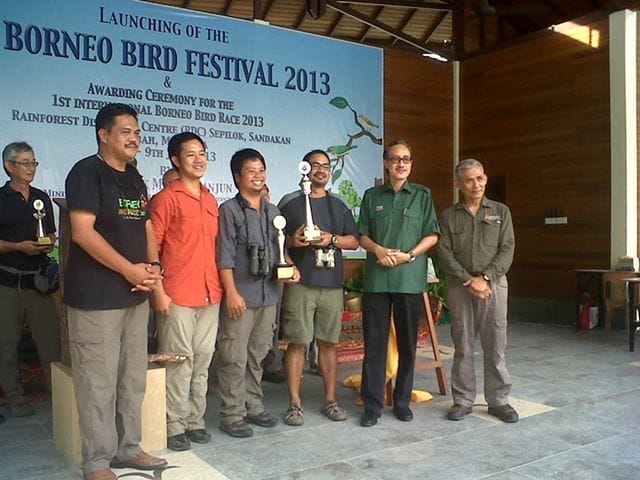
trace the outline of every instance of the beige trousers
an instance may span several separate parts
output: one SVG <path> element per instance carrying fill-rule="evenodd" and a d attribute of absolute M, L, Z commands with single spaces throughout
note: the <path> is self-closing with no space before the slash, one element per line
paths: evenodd
<path fill-rule="evenodd" d="M 259 415 L 264 409 L 262 401 L 263 395 L 261 383 L 263 373 L 261 364 L 272 344 L 272 337 L 275 319 L 276 305 L 247 309 L 243 317 L 236 320 L 230 318 L 223 309 L 220 315 L 220 329 L 217 345 L 217 367 L 219 390 L 221 398 L 220 416 L 223 423 L 230 424 L 240 420 L 247 415 Z"/>
<path fill-rule="evenodd" d="M 139 444 L 141 440 L 141 407 L 146 387 L 147 357 L 147 325 L 149 314 L 148 300 L 139 305 L 128 309 L 105 310 L 82 310 L 68 307 L 69 336 L 75 393 L 78 407 L 80 434 L 82 444 L 83 472 L 90 472 L 108 467 L 111 459 L 127 460 L 136 456 L 140 450 Z"/>
<path fill-rule="evenodd" d="M 472 406 L 476 396 L 476 382 L 474 361 L 475 357 L 475 339 L 479 336 L 483 352 L 484 374 L 484 397 L 490 407 L 495 407 L 507 404 L 512 382 L 506 366 L 505 350 L 507 343 L 507 309 L 508 287 L 507 279 L 504 275 L 496 282 L 492 283 L 492 296 L 485 300 L 475 298 L 469 293 L 467 288 L 450 280 L 448 286 L 448 303 L 451 314 L 451 331 L 455 349 L 451 375 L 452 395 L 455 405 Z"/>
<path fill-rule="evenodd" d="M 168 315 L 157 315 L 158 353 L 172 353 L 187 356 L 186 360 L 180 363 L 170 362 L 166 364 L 167 433 L 169 437 L 181 434 L 188 430 L 204 429 L 205 425 L 204 416 L 206 409 L 206 397 L 208 385 L 208 370 L 214 351 L 218 327 L 219 311 L 220 304 L 201 307 L 186 307 L 172 304 Z"/>

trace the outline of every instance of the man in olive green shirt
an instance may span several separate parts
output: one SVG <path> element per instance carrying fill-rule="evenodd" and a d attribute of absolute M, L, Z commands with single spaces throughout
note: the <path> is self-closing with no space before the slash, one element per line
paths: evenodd
<path fill-rule="evenodd" d="M 393 396 L 393 412 L 400 421 L 412 421 L 413 414 L 409 407 L 411 396 L 419 319 L 423 316 L 423 293 L 426 285 L 427 265 L 425 254 L 437 242 L 440 231 L 430 190 L 423 186 L 407 181 L 411 172 L 412 160 L 410 147 L 402 139 L 391 143 L 384 152 L 384 168 L 388 171 L 389 183 L 372 188 L 365 192 L 360 211 L 359 229 L 361 236 L 361 245 L 367 252 L 363 289 L 363 326 L 365 346 L 365 357 L 363 362 L 361 394 L 365 409 L 360 421 L 362 426 L 369 427 L 376 424 L 383 408 L 386 366 L 386 355 L 392 306 L 399 358 L 398 369 Z"/>
<path fill-rule="evenodd" d="M 508 287 L 506 274 L 513 260 L 515 242 L 510 211 L 504 204 L 490 200 L 484 196 L 487 180 L 482 164 L 475 159 L 467 159 L 456 165 L 454 181 L 463 198 L 442 214 L 442 237 L 438 247 L 440 265 L 446 275 L 448 289 L 447 298 L 452 320 L 451 328 L 455 349 L 452 371 L 452 393 L 454 404 L 446 416 L 451 420 L 461 420 L 471 412 L 476 396 L 476 385 L 474 361 L 475 338 L 479 334 L 484 354 L 484 397 L 488 404 L 488 413 L 508 423 L 518 422 L 519 415 L 508 403 L 508 397 L 511 387 L 511 379 L 506 367 L 505 354 L 507 339 L 507 301 Z"/>

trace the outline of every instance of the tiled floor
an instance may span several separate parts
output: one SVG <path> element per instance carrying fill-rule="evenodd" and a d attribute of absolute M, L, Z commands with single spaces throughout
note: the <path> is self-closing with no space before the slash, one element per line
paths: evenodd
<path fill-rule="evenodd" d="M 401 423 L 386 409 L 377 426 L 365 429 L 357 425 L 361 409 L 354 404 L 356 390 L 338 387 L 339 402 L 348 409 L 350 417 L 346 422 L 332 423 L 321 415 L 321 378 L 307 373 L 304 378 L 305 426 L 289 427 L 281 423 L 273 429 L 255 428 L 255 435 L 248 439 L 231 438 L 217 429 L 217 394 L 210 395 L 207 424 L 213 436 L 211 444 L 197 445 L 189 452 L 157 452 L 168 459 L 172 468 L 154 474 L 122 470 L 117 472 L 120 478 L 204 479 L 353 480 L 411 479 L 574 480 L 640 480 L 640 352 L 628 353 L 624 332 L 615 332 L 609 342 L 603 342 L 601 331 L 575 332 L 569 328 L 512 321 L 510 325 L 508 363 L 513 379 L 512 404 L 521 412 L 521 421 L 515 424 L 505 424 L 486 414 L 486 408 L 480 405 L 462 422 L 452 422 L 444 419 L 451 400 L 438 394 L 434 371 L 417 368 L 416 388 L 434 392 L 433 402 L 413 405 L 415 420 L 410 423 Z M 38 406 L 36 416 L 26 419 L 8 418 L 0 427 L 0 479 L 79 479 L 79 469 L 69 464 L 57 450 L 52 441 L 50 405 Z M 275 414 L 282 415 L 288 403 L 285 385 L 265 384 L 266 406 Z M 451 343 L 447 326 L 438 329 L 448 370 L 450 366 Z M 358 363 L 340 366 L 339 378 L 358 372 Z M 477 404 L 483 404 L 483 397 L 479 394 Z M 480 368 L 478 385 L 482 385 Z"/>

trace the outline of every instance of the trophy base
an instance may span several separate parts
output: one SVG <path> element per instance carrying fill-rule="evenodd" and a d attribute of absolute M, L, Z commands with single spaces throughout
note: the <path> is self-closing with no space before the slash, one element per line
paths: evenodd
<path fill-rule="evenodd" d="M 44 237 L 38 237 L 37 240 L 36 240 L 39 245 L 52 245 L 53 243 L 50 237 L 46 236 L 42 236 Z"/>
<path fill-rule="evenodd" d="M 316 244 L 321 242 L 322 240 L 320 231 L 304 231 L 304 234 L 305 242 L 309 244 Z"/>
<path fill-rule="evenodd" d="M 278 280 L 287 280 L 293 278 L 294 274 L 294 266 L 292 265 L 278 265 L 276 268 L 276 275 Z"/>

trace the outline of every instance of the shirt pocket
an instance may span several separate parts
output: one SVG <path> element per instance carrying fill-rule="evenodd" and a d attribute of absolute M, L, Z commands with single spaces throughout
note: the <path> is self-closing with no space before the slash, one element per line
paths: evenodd
<path fill-rule="evenodd" d="M 408 241 L 414 245 L 417 241 L 423 237 L 422 230 L 422 226 L 425 213 L 414 208 L 403 213 L 403 220 L 401 228 L 402 230 L 400 238 L 406 237 Z M 412 248 L 410 246 L 406 248 Z"/>
<path fill-rule="evenodd" d="M 198 216 L 184 212 L 178 212 L 175 224 L 175 237 L 179 243 L 187 244 L 193 236 L 200 233 L 200 229 L 198 228 L 199 220 Z"/>
<path fill-rule="evenodd" d="M 467 245 L 469 242 L 470 236 L 465 234 L 464 230 L 451 230 L 451 247 L 454 254 L 458 254 L 466 249 Z"/>
<path fill-rule="evenodd" d="M 205 229 L 211 232 L 214 238 L 217 237 L 218 232 L 219 228 L 219 215 L 218 210 L 211 207 L 205 207 Z"/>
<path fill-rule="evenodd" d="M 494 222 L 484 221 L 483 219 L 482 226 L 482 240 L 484 245 L 490 247 L 496 248 L 498 247 L 500 232 L 500 225 Z"/>
<path fill-rule="evenodd" d="M 391 217 L 389 212 L 385 210 L 377 211 L 371 216 L 372 221 L 372 227 L 371 231 L 373 239 L 379 242 L 382 241 L 388 230 L 390 226 Z"/>

